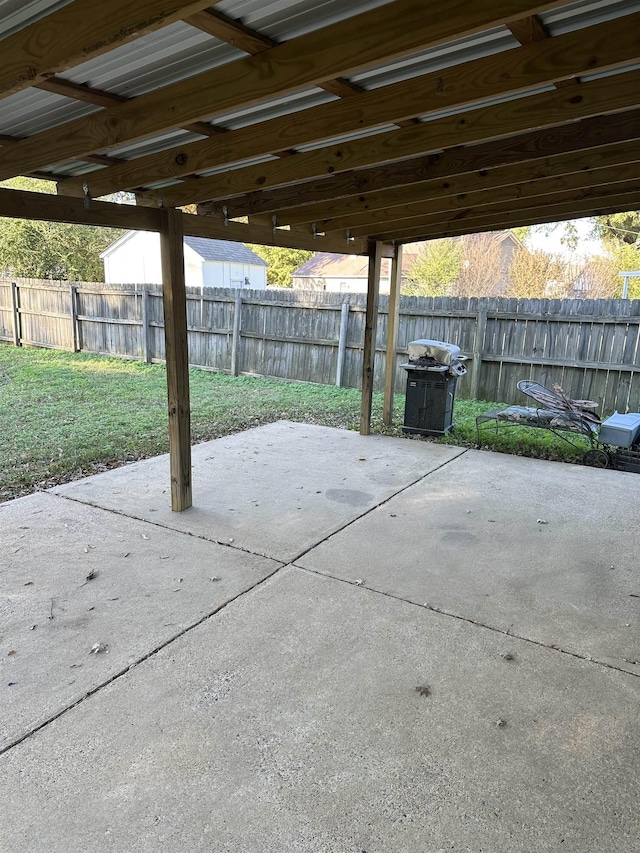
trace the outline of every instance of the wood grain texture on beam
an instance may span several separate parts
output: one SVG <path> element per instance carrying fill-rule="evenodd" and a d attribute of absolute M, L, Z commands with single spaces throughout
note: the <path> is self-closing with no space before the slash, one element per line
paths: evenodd
<path fill-rule="evenodd" d="M 82 200 L 36 192 L 0 188 L 0 217 L 27 219 L 42 221 L 62 222 L 148 231 L 159 231 L 159 209 L 92 201 L 87 208 Z"/>
<path fill-rule="evenodd" d="M 250 28 L 239 21 L 233 19 L 217 10 L 207 9 L 186 19 L 186 22 L 231 45 L 252 55 L 260 53 L 269 48 L 277 46 L 278 42 Z M 318 84 L 320 87 L 340 97 L 348 97 L 363 90 L 359 86 L 341 78 Z"/>
<path fill-rule="evenodd" d="M 361 396 L 360 435 L 369 435 L 371 423 L 373 388 L 374 380 L 378 308 L 382 258 L 381 245 L 380 241 L 370 241 L 368 249 L 369 258 L 368 271 L 368 280 L 363 347 L 363 364 Z"/>
<path fill-rule="evenodd" d="M 162 274 L 165 354 L 168 407 L 171 501 L 171 510 L 179 512 L 192 506 L 192 483 L 188 338 L 185 277 L 183 214 L 176 210 L 162 210 L 160 214 L 160 241 Z"/>
<path fill-rule="evenodd" d="M 318 223 L 318 230 L 327 234 L 336 233 L 349 229 L 351 235 L 368 237 L 382 223 L 390 223 L 438 213 L 454 214 L 459 211 L 510 203 L 517 209 L 518 204 L 543 196 L 551 196 L 561 193 L 595 189 L 601 187 L 620 187 L 621 183 L 638 180 L 640 176 L 640 150 L 636 155 L 636 162 L 562 176 L 547 178 L 490 189 L 481 189 L 456 195 L 444 194 L 437 195 L 427 194 L 421 201 L 384 208 L 351 216 L 336 218 Z"/>
<path fill-rule="evenodd" d="M 496 206 L 492 213 L 488 207 L 462 215 L 427 217 L 423 223 L 405 227 L 400 224 L 391 227 L 387 230 L 383 228 L 377 229 L 371 236 L 381 240 L 406 242 L 445 234 L 455 233 L 457 229 L 470 233 L 497 229 L 501 222 L 519 221 L 525 224 L 531 224 L 541 221 L 559 221 L 582 215 L 598 215 L 602 212 L 617 212 L 636 209 L 640 202 L 640 185 L 632 185 L 624 192 L 613 190 L 610 194 L 600 188 L 594 188 L 594 193 L 562 200 L 558 197 L 519 205 Z"/>
<path fill-rule="evenodd" d="M 405 244 L 425 240 L 429 240 L 507 230 L 522 226 L 526 226 L 558 222 L 570 219 L 572 220 L 616 213 L 626 209 L 636 209 L 640 203 L 640 198 L 628 208 L 622 208 L 614 204 L 610 206 L 605 204 L 583 210 L 574 207 L 564 212 L 557 208 L 532 216 L 529 212 L 500 217 L 496 216 L 486 220 L 463 224 L 446 223 L 433 227 L 425 227 L 418 236 L 414 233 L 396 237 L 397 244 Z"/>
<path fill-rule="evenodd" d="M 69 4 L 2 40 L 2 64 L 0 70 L 0 97 L 4 97 L 40 82 L 47 76 L 61 71 L 105 53 L 120 45 L 179 20 L 185 14 L 190 14 L 211 5 L 211 1 L 159 0 L 111 0 L 107 3 L 102 0 L 74 0 Z"/>
<path fill-rule="evenodd" d="M 427 6 L 417 0 L 395 0 L 390 3 L 306 34 L 247 58 L 232 62 L 152 92 L 88 118 L 76 120 L 29 138 L 16 150 L 0 158 L 0 178 L 10 177 L 174 128 L 237 108 L 289 93 L 384 61 L 388 61 L 460 36 L 477 32 L 537 10 L 562 5 L 562 0 L 537 4 L 531 9 L 531 0 L 476 0 L 472 5 L 464 0 L 435 0 Z"/>
<path fill-rule="evenodd" d="M 356 170 L 275 190 L 255 191 L 237 197 L 202 203 L 198 208 L 201 213 L 220 213 L 225 206 L 229 217 L 278 212 L 282 209 L 297 208 L 353 197 L 364 203 L 368 194 L 386 190 L 407 187 L 416 182 L 452 178 L 497 167 L 527 163 L 534 164 L 544 159 L 563 155 L 593 152 L 617 143 L 635 142 L 640 124 L 640 109 L 616 115 L 614 121 L 609 117 L 596 117 L 555 128 L 538 130 L 468 147 L 455 147 L 444 152 L 410 159 L 383 166 Z"/>
<path fill-rule="evenodd" d="M 228 132 L 221 138 L 188 143 L 132 160 L 121 166 L 86 176 L 89 194 L 95 197 L 201 171 L 214 165 L 219 166 L 316 142 L 335 136 L 393 123 L 454 106 L 466 106 L 482 99 L 526 90 L 534 86 L 552 82 L 562 75 L 572 75 L 597 68 L 602 70 L 633 59 L 640 53 L 635 31 L 640 28 L 640 13 L 524 47 L 518 48 L 354 95 L 348 100 L 323 104 L 297 112 L 294 121 L 286 115 Z M 72 178 L 59 183 L 59 193 L 82 195 L 84 178 Z"/>
<path fill-rule="evenodd" d="M 328 238 L 321 235 L 315 236 L 310 232 L 295 231 L 247 224 L 230 221 L 226 226 L 221 218 L 213 216 L 196 216 L 185 214 L 187 220 L 185 224 L 185 233 L 191 236 L 208 237 L 233 241 L 300 249 L 305 249 L 318 252 L 322 251 L 347 254 L 366 254 L 366 241 L 358 240 L 347 241 L 346 236 Z"/>
<path fill-rule="evenodd" d="M 522 188 L 521 192 L 528 192 L 527 183 L 550 178 L 562 178 L 579 174 L 584 175 L 613 166 L 622 166 L 640 161 L 640 151 L 637 141 L 633 140 L 587 151 L 562 155 L 555 157 L 463 173 L 429 181 L 423 181 L 379 191 L 326 201 L 320 204 L 300 206 L 277 211 L 277 220 L 280 225 L 299 225 L 303 223 L 315 223 L 319 230 L 353 227 L 368 221 L 365 217 L 375 211 L 418 203 L 442 197 L 457 196 L 460 200 L 470 193 L 485 190 L 499 190 L 506 187 Z"/>
<path fill-rule="evenodd" d="M 154 208 L 92 200 L 88 207 L 79 199 L 26 191 L 0 188 L 0 217 L 80 224 L 146 231 L 160 231 L 160 209 Z M 182 214 L 184 218 L 183 230 L 186 235 L 260 244 L 351 254 L 366 254 L 366 241 L 327 238 L 297 231 L 278 230 L 274 232 L 272 228 L 259 228 L 230 221 L 226 227 L 223 221 L 213 216 L 197 216 L 189 214 Z"/>
<path fill-rule="evenodd" d="M 517 134 L 535 127 L 542 128 L 572 122 L 578 119 L 633 108 L 640 104 L 640 71 L 631 71 L 581 84 L 578 90 L 553 90 L 467 111 L 463 113 L 345 143 L 296 154 L 283 161 L 262 163 L 211 176 L 186 181 L 182 184 L 165 188 L 161 191 L 140 194 L 149 203 L 156 203 L 160 197 L 168 207 L 242 194 L 259 188 L 266 189 L 364 167 L 422 155 L 432 151 Z"/>

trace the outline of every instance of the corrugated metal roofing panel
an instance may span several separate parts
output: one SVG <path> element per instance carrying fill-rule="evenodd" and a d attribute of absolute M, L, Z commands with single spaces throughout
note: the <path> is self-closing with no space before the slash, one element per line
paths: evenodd
<path fill-rule="evenodd" d="M 195 75 L 246 56 L 244 52 L 213 38 L 209 35 L 182 22 L 178 22 L 116 48 L 107 54 L 78 65 L 63 75 L 67 79 L 124 96 L 133 97 Z"/>
<path fill-rule="evenodd" d="M 4 38 L 45 16 L 70 3 L 73 0 L 25 0 L 0 0 L 0 38 Z"/>
<path fill-rule="evenodd" d="M 216 9 L 235 19 L 241 19 L 243 23 L 278 41 L 288 40 L 313 30 L 387 4 L 391 0 L 352 0 L 348 3 L 343 0 L 322 0 L 318 3 L 311 0 L 223 0 L 215 5 Z"/>
<path fill-rule="evenodd" d="M 37 89 L 31 88 L 5 98 L 1 103 L 0 114 L 0 133 L 21 137 L 40 132 L 64 123 L 73 119 L 88 115 L 100 108 L 95 106 Z"/>
<path fill-rule="evenodd" d="M 578 0 L 578 2 L 570 3 L 563 7 L 540 15 L 541 20 L 552 36 L 579 29 L 619 17 L 633 12 L 640 11 L 640 2 L 636 0 Z"/>
<path fill-rule="evenodd" d="M 505 27 L 499 27 L 402 58 L 398 60 L 351 75 L 349 79 L 367 89 L 371 89 L 397 82 L 415 76 L 432 72 L 518 47 L 519 43 Z"/>
<path fill-rule="evenodd" d="M 331 101 L 338 100 L 337 96 L 323 90 L 313 88 L 294 93 L 259 104 L 216 116 L 214 121 L 216 125 L 230 129 L 236 129 L 280 116 L 291 114 L 301 110 Z"/>
<path fill-rule="evenodd" d="M 175 130 L 144 139 L 114 147 L 100 152 L 115 157 L 126 159 L 131 159 L 149 154 L 156 153 L 171 147 L 202 139 L 202 136 L 183 130 Z"/>

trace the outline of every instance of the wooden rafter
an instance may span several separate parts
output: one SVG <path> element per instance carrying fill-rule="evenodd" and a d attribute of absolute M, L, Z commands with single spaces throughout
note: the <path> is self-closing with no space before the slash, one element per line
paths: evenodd
<path fill-rule="evenodd" d="M 217 10 L 207 9 L 185 19 L 189 24 L 252 55 L 259 54 L 265 50 L 276 46 L 278 42 L 231 18 Z M 362 91 L 360 87 L 353 83 L 342 78 L 320 82 L 319 87 L 341 97 L 348 97 Z"/>
<path fill-rule="evenodd" d="M 46 77 L 102 54 L 120 45 L 179 20 L 182 16 L 192 14 L 213 4 L 211 0 L 138 0 L 134 3 L 129 0 L 74 0 L 71 3 L 4 39 L 2 43 L 2 65 L 0 71 L 0 97 L 4 97 L 43 81 Z"/>
<path fill-rule="evenodd" d="M 640 161 L 640 153 L 637 142 L 633 140 L 586 152 L 572 153 L 544 159 L 451 175 L 443 179 L 434 179 L 335 200 L 330 203 L 300 206 L 278 210 L 276 217 L 279 225 L 299 225 L 305 223 L 316 223 L 318 230 L 348 228 L 369 221 L 366 217 L 377 211 L 398 206 L 405 206 L 442 197 L 455 197 L 461 202 L 471 193 L 479 191 L 497 191 L 503 188 L 516 188 L 513 192 L 528 192 L 530 182 L 538 183 L 543 179 L 554 178 L 559 181 L 578 175 L 586 182 L 592 174 L 600 181 L 602 171 Z"/>
<path fill-rule="evenodd" d="M 310 221 L 329 215 L 333 205 L 342 199 L 353 198 L 363 204 L 371 193 L 410 186 L 415 182 L 454 178 L 476 172 L 484 172 L 497 167 L 522 164 L 534 165 L 550 157 L 594 152 L 612 145 L 631 143 L 635 146 L 640 124 L 640 109 L 617 115 L 614 123 L 607 117 L 597 117 L 556 128 L 538 130 L 469 147 L 456 147 L 440 153 L 398 162 L 388 165 L 351 171 L 294 186 L 266 192 L 258 191 L 214 202 L 207 202 L 198 206 L 198 212 L 204 215 L 221 212 L 226 207 L 229 218 L 263 213 L 278 214 L 280 210 L 317 205 L 319 209 Z"/>
<path fill-rule="evenodd" d="M 295 155 L 282 162 L 268 162 L 235 170 L 210 177 L 187 181 L 160 191 L 141 194 L 138 198 L 145 203 L 156 204 L 161 197 L 164 206 L 177 206 L 191 202 L 226 198 L 260 188 L 273 188 L 363 167 L 422 155 L 427 152 L 521 133 L 533 127 L 550 127 L 584 118 L 634 108 L 640 104 L 640 70 L 616 75 L 616 86 L 612 86 L 610 78 L 601 78 L 581 85 L 579 95 L 572 94 L 573 90 L 555 90 L 512 100 L 496 105 L 469 110 L 460 114 L 338 145 L 334 145 Z"/>
<path fill-rule="evenodd" d="M 96 197 L 121 189 L 132 189 L 141 185 L 178 177 L 208 168 L 293 148 L 338 135 L 401 121 L 442 109 L 468 105 L 486 98 L 518 92 L 588 70 L 605 69 L 632 60 L 640 53 L 634 27 L 640 28 L 640 13 L 622 21 L 618 19 L 580 31 L 567 33 L 552 40 L 514 49 L 500 55 L 501 62 L 510 68 L 507 76 L 495 56 L 480 59 L 359 94 L 346 101 L 324 104 L 298 112 L 293 122 L 290 116 L 279 117 L 227 133 L 222 137 L 185 144 L 80 178 L 73 178 L 60 182 L 59 191 L 64 194 L 82 195 L 86 181 L 89 194 Z"/>
<path fill-rule="evenodd" d="M 562 5 L 563 0 L 531 4 L 531 0 L 477 0 L 472 5 L 464 0 L 438 0 L 425 7 L 414 0 L 395 0 L 383 6 L 306 34 L 247 58 L 230 63 L 160 89 L 87 118 L 82 118 L 24 140 L 20 147 L 0 157 L 0 178 L 9 177 L 151 135 L 284 94 L 386 61 L 515 19 L 526 14 Z"/>
<path fill-rule="evenodd" d="M 627 184 L 624 192 L 612 187 L 610 191 L 594 187 L 592 193 L 584 192 L 580 198 L 575 195 L 563 199 L 559 196 L 495 206 L 492 212 L 487 208 L 447 217 L 440 214 L 404 226 L 394 225 L 387 231 L 383 228 L 375 229 L 371 236 L 384 241 L 396 240 L 406 242 L 454 235 L 458 233 L 472 233 L 514 227 L 520 224 L 535 224 L 539 222 L 554 221 L 586 215 L 596 215 L 609 212 L 634 209 L 640 204 L 640 184 Z"/>
<path fill-rule="evenodd" d="M 366 237 L 382 228 L 388 231 L 396 228 L 410 227 L 430 216 L 439 216 L 441 220 L 449 217 L 453 219 L 474 216 L 491 215 L 494 208 L 510 207 L 514 212 L 559 200 L 581 199 L 608 193 L 619 194 L 640 180 L 640 164 L 636 162 L 625 166 L 617 166 L 556 178 L 544 179 L 523 184 L 516 184 L 496 190 L 482 190 L 457 196 L 442 196 L 411 204 L 387 208 L 349 218 L 348 230 L 352 236 Z M 345 230 L 345 226 L 334 223 L 319 228 L 319 231 L 336 236 Z"/>

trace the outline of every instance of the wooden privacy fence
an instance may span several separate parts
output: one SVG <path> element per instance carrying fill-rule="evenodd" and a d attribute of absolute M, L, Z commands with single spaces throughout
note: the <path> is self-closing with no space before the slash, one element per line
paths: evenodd
<path fill-rule="evenodd" d="M 561 384 L 572 396 L 597 400 L 603 412 L 640 409 L 640 301 L 600 300 L 538 300 L 402 297 L 400 310 L 395 388 L 403 393 L 406 375 L 400 366 L 406 358 L 408 341 L 425 337 L 456 343 L 470 359 L 468 375 L 458 383 L 458 396 L 510 403 L 524 402 L 515 384 L 522 378 L 533 378 L 546 385 Z M 187 289 L 190 364 L 204 369 L 360 388 L 366 295 L 277 290 Z M 161 362 L 164 358 L 162 293 L 159 286 L 31 283 L 0 282 L 0 339 L 22 344 Z M 389 298 L 381 296 L 376 347 L 375 389 L 383 388 Z"/>

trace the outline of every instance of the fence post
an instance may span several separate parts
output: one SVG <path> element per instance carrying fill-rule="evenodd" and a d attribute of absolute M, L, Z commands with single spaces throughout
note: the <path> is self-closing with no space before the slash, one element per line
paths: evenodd
<path fill-rule="evenodd" d="M 150 326 L 150 315 L 149 290 L 147 286 L 143 286 L 141 295 L 142 301 L 142 317 L 143 353 L 143 358 L 146 363 L 151 363 Z"/>
<path fill-rule="evenodd" d="M 70 306 L 71 328 L 71 351 L 75 353 L 79 351 L 78 319 L 77 304 L 77 286 L 73 284 L 70 284 Z"/>
<path fill-rule="evenodd" d="M 480 303 L 478 309 L 473 347 L 473 367 L 471 387 L 471 395 L 472 399 L 478 399 L 480 388 L 480 382 L 481 376 L 483 351 L 487 320 L 487 308 L 485 303 Z"/>
<path fill-rule="evenodd" d="M 345 360 L 346 356 L 346 350 L 350 307 L 349 303 L 343 303 L 341 307 L 341 312 L 339 336 L 338 347 L 336 371 L 336 379 L 335 383 L 337 387 L 342 387 Z"/>
<path fill-rule="evenodd" d="M 398 334 L 400 292 L 402 275 L 403 251 L 403 245 L 396 247 L 391 265 L 390 280 L 390 291 L 388 307 L 386 357 L 384 387 L 383 414 L 383 423 L 390 426 L 393 422 L 393 413 L 394 393 L 396 377 L 396 354 Z"/>
<path fill-rule="evenodd" d="M 242 295 L 241 289 L 237 289 L 235 296 L 232 339 L 231 360 L 231 375 L 236 376 L 240 373 L 240 358 L 241 354 L 240 350 L 241 336 Z"/>
<path fill-rule="evenodd" d="M 19 289 L 16 282 L 11 282 L 11 303 L 12 307 L 13 329 L 14 345 L 18 347 L 22 346 L 21 339 L 20 303 Z"/>

